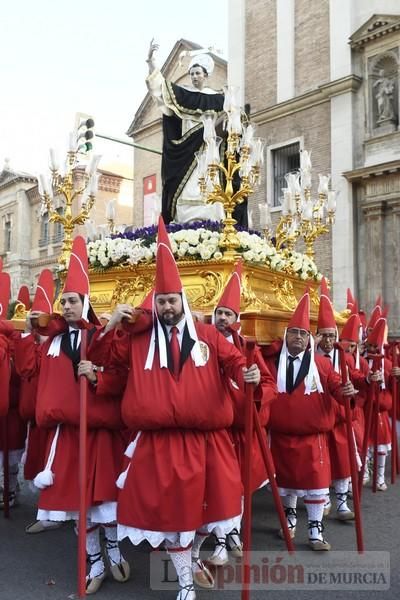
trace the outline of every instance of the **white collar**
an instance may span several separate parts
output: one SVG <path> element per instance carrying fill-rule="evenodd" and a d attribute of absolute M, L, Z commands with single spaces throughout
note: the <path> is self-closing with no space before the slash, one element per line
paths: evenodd
<path fill-rule="evenodd" d="M 182 334 L 185 326 L 186 324 L 186 319 L 184 315 L 183 316 L 182 318 L 177 324 L 173 325 L 168 325 L 164 326 L 166 327 L 167 334 L 170 335 L 172 327 L 177 327 L 179 335 L 180 334 Z"/>
<path fill-rule="evenodd" d="M 287 358 L 292 357 L 294 359 L 299 359 L 301 363 L 302 362 L 305 352 L 306 351 L 303 351 L 301 352 L 295 356 L 292 356 L 288 351 L 287 356 Z"/>

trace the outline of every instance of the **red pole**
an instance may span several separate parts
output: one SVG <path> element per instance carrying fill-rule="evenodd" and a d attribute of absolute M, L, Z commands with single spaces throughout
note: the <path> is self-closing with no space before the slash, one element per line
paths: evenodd
<path fill-rule="evenodd" d="M 9 501 L 9 458 L 8 435 L 8 418 L 6 414 L 2 419 L 3 441 L 3 492 L 4 514 L 4 518 L 10 518 Z"/>
<path fill-rule="evenodd" d="M 350 468 L 353 493 L 353 501 L 355 517 L 357 548 L 358 552 L 360 553 L 364 552 L 361 511 L 358 484 L 357 476 L 356 453 L 355 443 L 352 425 L 352 418 L 350 404 L 350 399 L 347 395 L 345 398 L 345 406 L 346 426 L 348 446 Z M 342 384 L 346 384 L 348 381 L 348 376 L 346 360 L 344 348 L 341 344 L 337 343 L 335 345 L 339 352 L 340 368 L 342 380 Z"/>
<path fill-rule="evenodd" d="M 251 491 L 252 459 L 253 422 L 254 386 L 251 384 L 245 384 L 246 401 L 245 410 L 245 441 L 244 464 L 244 497 L 243 528 L 243 579 L 241 600 L 250 600 L 250 560 L 251 544 L 252 490 Z M 254 362 L 255 341 L 246 341 L 246 345 L 247 367 L 249 368 Z"/>
<path fill-rule="evenodd" d="M 391 414 L 392 428 L 391 432 L 392 436 L 391 468 L 391 484 L 394 484 L 396 480 L 397 470 L 398 467 L 397 462 L 398 456 L 397 431 L 396 427 L 397 419 L 397 406 L 398 384 L 397 377 L 392 377 L 392 407 Z M 398 345 L 396 341 L 390 344 L 392 363 L 393 367 L 397 366 L 397 349 Z"/>
<path fill-rule="evenodd" d="M 80 376 L 80 415 L 79 438 L 79 495 L 80 493 L 79 508 L 78 541 L 78 597 L 83 599 L 86 595 L 86 536 L 87 520 L 86 516 L 87 512 L 87 393 L 88 381 L 86 376 Z M 87 329 L 81 329 L 81 333 L 80 356 L 81 360 L 86 360 L 87 344 Z"/>

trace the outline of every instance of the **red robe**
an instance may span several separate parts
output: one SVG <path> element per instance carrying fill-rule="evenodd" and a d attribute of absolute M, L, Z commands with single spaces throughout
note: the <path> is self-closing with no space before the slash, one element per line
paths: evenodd
<path fill-rule="evenodd" d="M 37 390 L 40 359 L 41 347 L 38 343 L 26 344 L 22 345 L 18 343 L 16 344 L 15 359 L 16 369 L 21 378 L 20 392 L 19 413 L 21 417 L 28 425 L 25 463 L 24 466 L 24 478 L 27 480 L 33 480 L 38 473 L 44 469 L 47 444 L 47 439 L 49 430 L 38 426 L 35 418 Z M 32 335 L 29 340 L 34 341 Z"/>
<path fill-rule="evenodd" d="M 75 378 L 71 359 L 61 349 L 58 357 L 47 356 L 47 352 L 52 340 L 50 339 L 42 345 L 39 374 L 36 413 L 36 420 L 39 426 L 48 428 L 49 432 L 47 443 L 46 461 L 57 425 L 61 423 L 55 456 L 51 469 L 54 474 L 54 484 L 41 491 L 38 504 L 39 509 L 54 511 L 77 511 L 79 507 L 79 385 L 79 379 Z M 125 381 L 125 369 L 112 372 L 97 373 L 98 381 L 96 388 L 88 384 L 88 429 L 87 444 L 88 460 L 87 503 L 88 507 L 103 503 L 117 500 L 117 490 L 115 482 L 121 470 L 124 448 L 124 442 L 120 432 L 122 425 L 120 414 L 120 399 Z M 20 340 L 22 353 L 32 351 L 33 340 L 31 335 Z"/>
<path fill-rule="evenodd" d="M 211 325 L 195 323 L 206 364 L 197 368 L 189 354 L 182 366 L 179 379 L 175 379 L 168 368 L 160 368 L 157 349 L 151 370 L 144 369 L 150 342 L 150 330 L 124 338 L 113 336 L 111 332 L 97 344 L 93 342 L 91 350 L 113 362 L 122 362 L 130 367 L 128 381 L 122 403 L 122 416 L 128 428 L 142 431 L 131 462 L 124 488 L 120 494 L 118 506 L 118 523 L 129 527 L 160 532 L 193 531 L 208 523 L 224 520 L 240 515 L 242 490 L 239 467 L 227 430 L 233 422 L 232 404 L 227 385 L 227 377 L 233 378 L 243 390 L 242 367 L 246 365 L 243 355 Z M 91 360 L 97 360 L 95 353 Z"/>
<path fill-rule="evenodd" d="M 268 444 L 267 434 L 265 428 L 268 422 L 271 402 L 276 398 L 277 394 L 276 384 L 266 365 L 259 348 L 255 348 L 255 362 L 259 367 L 261 374 L 261 381 L 254 395 L 259 418 L 266 444 Z M 241 478 L 243 483 L 245 475 L 244 471 L 245 441 L 245 404 L 246 396 L 238 387 L 235 383 L 229 380 L 229 388 L 233 404 L 234 417 L 232 426 L 230 431 L 241 472 Z M 255 492 L 268 478 L 268 476 L 258 440 L 254 431 L 252 443 L 252 458 L 251 489 Z M 234 343 L 242 353 L 243 351 L 241 342 L 243 339 L 238 336 L 234 336 Z"/>
<path fill-rule="evenodd" d="M 391 426 L 389 416 L 390 411 L 392 407 L 392 392 L 390 372 L 392 368 L 392 364 L 390 360 L 384 357 L 384 373 L 385 389 L 380 389 L 379 396 L 378 432 L 378 444 L 386 445 L 391 444 Z M 375 424 L 372 422 L 369 442 L 370 446 L 374 444 L 374 430 Z"/>
<path fill-rule="evenodd" d="M 276 472 L 276 479 L 279 487 L 284 488 L 303 490 L 310 490 L 328 488 L 331 481 L 331 474 L 328 444 L 328 432 L 332 429 L 335 419 L 335 409 L 333 397 L 338 400 L 342 401 L 340 376 L 334 371 L 331 363 L 325 358 L 315 354 L 315 359 L 324 393 L 315 392 L 305 395 L 305 382 L 300 383 L 291 393 L 278 393 L 276 401 L 272 403 L 269 424 L 271 435 L 271 446 Z M 267 364 L 273 376 L 277 377 L 277 355 L 268 358 Z"/>
<path fill-rule="evenodd" d="M 0 418 L 7 414 L 9 407 L 9 385 L 11 374 L 11 370 L 9 348 L 9 344 L 7 339 L 4 335 L 0 334 Z"/>
<path fill-rule="evenodd" d="M 349 450 L 348 446 L 345 407 L 334 400 L 335 412 L 335 424 L 332 430 L 328 434 L 331 471 L 332 480 L 345 479 L 351 477 L 351 471 L 349 457 Z M 354 355 L 346 352 L 345 356 L 350 378 L 355 388 L 364 394 L 367 388 L 366 375 L 355 367 Z M 357 403 L 352 410 L 352 425 L 354 426 L 356 417 L 360 418 L 360 413 L 363 414 L 362 406 L 364 402 L 364 396 L 357 395 L 355 399 Z"/>
<path fill-rule="evenodd" d="M 5 436 L 7 436 L 7 443 L 8 451 L 19 450 L 23 450 L 25 445 L 26 431 L 26 425 L 21 418 L 19 414 L 20 378 L 15 369 L 14 356 L 14 340 L 10 336 L 7 341 L 8 349 L 7 353 L 8 357 L 8 367 L 5 376 L 8 383 L 9 391 L 5 395 L 5 401 L 9 401 L 8 411 L 2 420 L 2 425 L 0 428 L 0 450 L 4 449 Z"/>

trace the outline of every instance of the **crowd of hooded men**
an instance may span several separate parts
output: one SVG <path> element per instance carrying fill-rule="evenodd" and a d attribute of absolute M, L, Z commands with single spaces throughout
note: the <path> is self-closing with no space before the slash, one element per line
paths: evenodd
<path fill-rule="evenodd" d="M 86 548 L 88 567 L 85 584 L 86 594 L 96 593 L 107 575 L 120 583 L 129 580 L 131 567 L 119 549 L 119 541 L 126 538 L 136 545 L 146 540 L 153 548 L 163 547 L 169 554 L 179 581 L 178 600 L 195 600 L 195 586 L 213 588 L 213 571 L 242 554 L 241 528 L 244 481 L 247 475 L 251 491 L 272 483 L 257 436 L 245 437 L 246 402 L 252 398 L 265 441 L 272 454 L 274 471 L 271 475 L 279 490 L 287 525 L 277 533 L 296 540 L 298 498 L 302 498 L 306 509 L 309 546 L 316 553 L 332 548 L 324 534 L 324 518 L 330 511 L 338 520 L 347 521 L 356 518 L 351 505 L 351 458 L 345 408 L 351 406 L 351 432 L 360 486 L 373 476 L 376 491 L 386 492 L 385 461 L 391 450 L 397 460 L 396 411 L 397 397 L 392 393 L 400 373 L 394 344 L 390 361 L 388 354 L 386 313 L 378 300 L 368 322 L 349 291 L 347 321 L 339 333 L 326 282 L 322 282 L 316 332 L 311 332 L 309 292 L 303 294 L 279 340 L 255 350 L 252 364 L 246 364 L 246 341 L 240 330 L 241 264 L 237 265 L 216 305 L 210 325 L 191 313 L 162 219 L 160 219 L 157 244 L 156 271 L 153 289 L 139 308 L 122 303 L 100 323 L 90 304 L 86 246 L 83 238 L 76 237 L 60 302 L 61 314 L 53 313 L 53 277 L 49 271 L 42 271 L 24 332 L 16 331 L 10 322 L 0 317 L 0 414 L 4 425 L 0 432 L 0 450 L 5 473 L 2 507 L 11 511 L 18 501 L 17 479 L 21 462 L 24 476 L 40 490 L 36 520 L 25 529 L 27 534 L 43 533 L 68 520 L 79 521 L 80 498 L 79 469 L 80 381 L 87 380 Z M 7 307 L 10 289 L 9 274 L 0 271 L 0 306 Z M 200 560 L 200 547 L 211 534 L 215 540 L 214 549 L 206 561 Z M 250 462 L 244 460 L 249 446 Z"/>

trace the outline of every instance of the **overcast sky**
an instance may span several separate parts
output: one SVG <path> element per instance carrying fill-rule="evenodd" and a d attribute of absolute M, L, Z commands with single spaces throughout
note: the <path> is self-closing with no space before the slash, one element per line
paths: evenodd
<path fill-rule="evenodd" d="M 146 58 L 149 42 L 153 35 L 160 44 L 159 59 L 163 62 L 178 39 L 185 38 L 207 47 L 211 46 L 223 50 L 223 56 L 227 59 L 227 12 L 228 0 L 204 0 L 200 3 L 189 0 L 112 0 L 12 0 L 2 3 L 0 14 L 0 75 L 1 79 L 0 142 L 0 170 L 5 158 L 9 158 L 11 167 L 37 175 L 46 169 L 48 162 L 48 148 L 54 147 L 61 155 L 65 154 L 69 131 L 73 129 L 75 112 L 85 112 L 93 115 L 99 132 L 126 139 L 125 134 L 146 92 L 144 80 L 147 72 Z M 130 156 L 130 149 L 106 142 L 98 146 L 104 156 L 117 153 L 125 162 Z"/>

